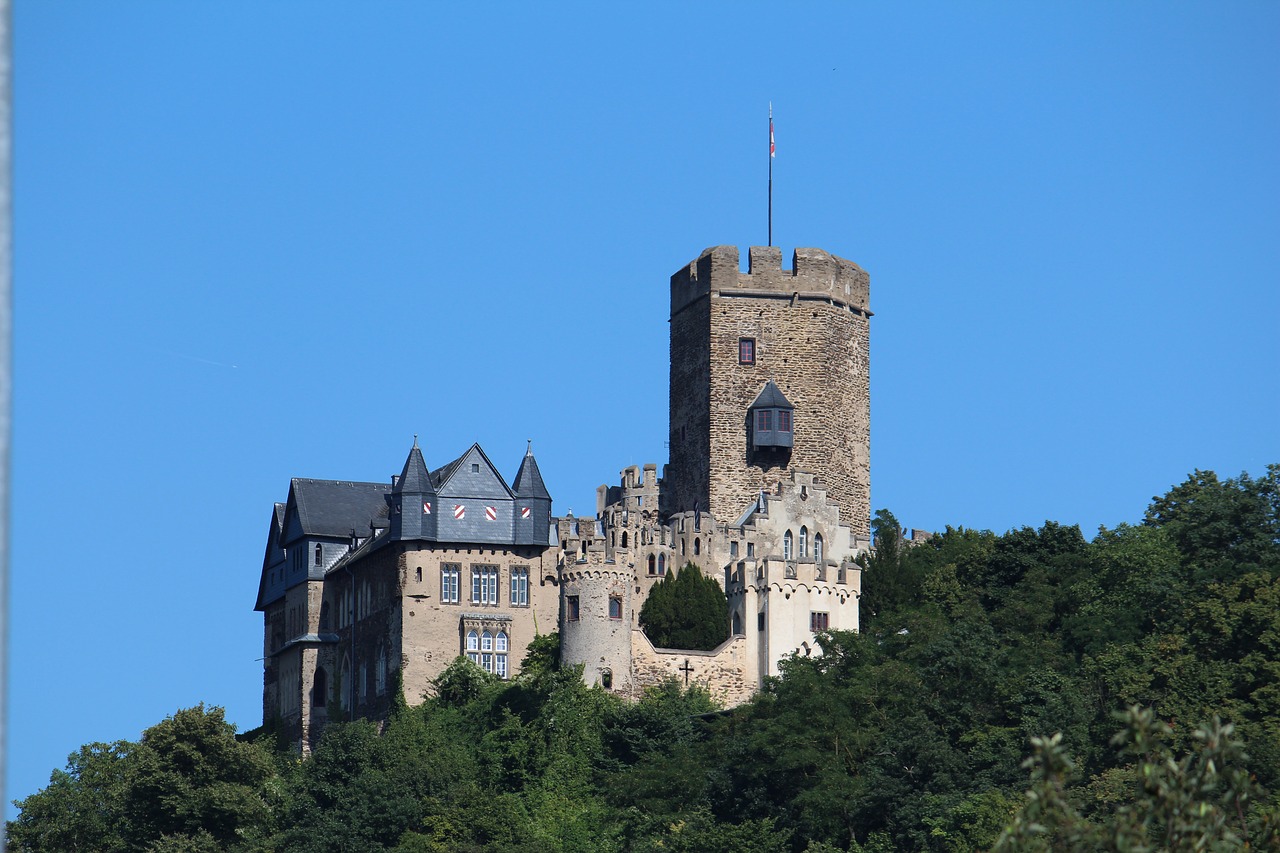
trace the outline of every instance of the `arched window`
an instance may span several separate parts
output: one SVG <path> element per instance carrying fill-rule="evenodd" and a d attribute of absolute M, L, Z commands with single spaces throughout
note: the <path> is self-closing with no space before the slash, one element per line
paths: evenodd
<path fill-rule="evenodd" d="M 823 538 L 820 533 L 816 533 L 814 537 L 814 555 L 815 561 L 821 563 L 823 559 Z"/>
<path fill-rule="evenodd" d="M 742 628 L 742 621 L 740 613 L 735 610 L 732 615 L 732 635 L 739 635 L 743 633 Z"/>
<path fill-rule="evenodd" d="M 368 668 L 366 662 L 361 662 L 359 666 L 359 683 L 358 685 L 359 697 L 362 701 L 367 697 L 368 689 Z"/>
<path fill-rule="evenodd" d="M 802 526 L 800 529 L 799 538 L 799 558 L 803 559 L 807 557 L 808 536 L 808 531 L 806 526 Z"/>
<path fill-rule="evenodd" d="M 501 652 L 508 652 L 508 636 L 505 632 L 501 631 L 496 635 L 495 646 L 496 651 Z"/>
<path fill-rule="evenodd" d="M 683 556 L 686 552 L 686 540 L 682 538 L 680 542 L 681 555 Z"/>
<path fill-rule="evenodd" d="M 656 560 L 655 555 L 651 554 L 647 557 L 648 574 L 651 576 L 656 574 Z"/>
<path fill-rule="evenodd" d="M 478 650 L 479 645 L 479 634 L 474 630 L 472 630 L 467 633 L 466 640 L 466 647 L 468 651 L 473 651 Z"/>
<path fill-rule="evenodd" d="M 783 556 L 785 560 L 791 560 L 793 552 L 793 535 L 791 531 L 787 530 L 784 535 L 783 540 Z"/>
<path fill-rule="evenodd" d="M 326 671 L 321 667 L 317 666 L 313 684 L 313 692 L 312 705 L 318 708 L 326 706 L 327 692 L 327 680 Z"/>
<path fill-rule="evenodd" d="M 612 673 L 610 669 L 605 669 L 601 671 L 601 687 L 606 690 L 612 690 Z"/>
<path fill-rule="evenodd" d="M 700 552 L 700 540 L 696 538 L 694 540 L 694 554 L 699 556 Z"/>
<path fill-rule="evenodd" d="M 493 651 L 493 636 L 491 632 L 486 629 L 481 635 L 481 651 Z"/>
<path fill-rule="evenodd" d="M 657 574 L 660 576 L 664 576 L 666 572 L 665 554 L 660 554 L 658 557 L 658 563 Z"/>
<path fill-rule="evenodd" d="M 386 690 L 387 676 L 387 657 L 385 648 L 380 644 L 378 649 L 375 670 L 375 688 L 378 695 L 384 694 Z"/>
<path fill-rule="evenodd" d="M 621 537 L 621 547 L 625 549 L 628 547 L 628 533 L 624 530 Z"/>
<path fill-rule="evenodd" d="M 323 559 L 323 544 L 317 543 L 315 547 L 315 551 L 314 562 L 316 566 L 322 565 Z"/>

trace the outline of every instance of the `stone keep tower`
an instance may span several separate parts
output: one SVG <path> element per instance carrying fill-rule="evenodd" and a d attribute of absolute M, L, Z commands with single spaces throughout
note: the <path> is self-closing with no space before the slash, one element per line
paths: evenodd
<path fill-rule="evenodd" d="M 750 247 L 748 273 L 740 273 L 737 247 L 719 246 L 706 249 L 697 259 L 671 276 L 670 389 L 670 463 L 665 478 L 667 513 L 701 509 L 722 523 L 735 519 L 764 491 L 772 491 L 792 468 L 815 473 L 855 536 L 869 537 L 869 275 L 857 265 L 816 248 L 796 249 L 790 270 L 782 269 L 780 248 Z"/>

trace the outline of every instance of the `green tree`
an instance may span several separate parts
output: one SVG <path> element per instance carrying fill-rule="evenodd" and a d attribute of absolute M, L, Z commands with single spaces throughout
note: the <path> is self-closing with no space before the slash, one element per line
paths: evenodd
<path fill-rule="evenodd" d="M 1279 815 L 1274 807 L 1249 810 L 1257 791 L 1245 768 L 1246 754 L 1231 725 L 1215 720 L 1195 730 L 1195 749 L 1177 759 L 1168 745 L 1171 727 L 1155 718 L 1153 711 L 1133 706 L 1125 713 L 1125 728 L 1111 740 L 1122 757 L 1132 761 L 1133 799 L 1092 823 L 1079 814 L 1066 789 L 1075 767 L 1058 735 L 1032 739 L 1033 755 L 1023 765 L 1031 769 L 1031 786 L 1024 805 L 993 849 L 998 853 L 1019 853 L 1047 851 L 1160 851 L 1170 853 L 1199 853 L 1207 851 L 1273 850 L 1280 842 Z"/>
<path fill-rule="evenodd" d="M 704 577 L 696 564 L 689 562 L 676 574 L 667 576 L 653 587 L 641 610 L 638 622 L 655 647 L 697 650 L 713 650 L 729 637 L 728 603 L 720 584 L 713 579 Z"/>
<path fill-rule="evenodd" d="M 199 706 L 180 711 L 144 732 L 140 743 L 130 756 L 128 784 L 123 803 L 129 841 L 141 848 L 168 836 L 170 849 L 186 840 L 199 849 L 207 837 L 223 850 L 250 844 L 270 833 L 273 818 L 269 783 L 275 774 L 271 755 L 258 744 L 237 741 L 234 726 L 225 721 L 223 708 Z"/>
<path fill-rule="evenodd" d="M 17 819 L 6 824 L 9 847 L 15 851 L 110 851 L 124 849 L 123 803 L 127 786 L 128 758 L 137 745 L 124 740 L 110 744 L 94 743 L 81 747 L 79 751 L 69 756 L 65 770 L 55 770 L 47 787 L 15 803 L 20 810 Z"/>

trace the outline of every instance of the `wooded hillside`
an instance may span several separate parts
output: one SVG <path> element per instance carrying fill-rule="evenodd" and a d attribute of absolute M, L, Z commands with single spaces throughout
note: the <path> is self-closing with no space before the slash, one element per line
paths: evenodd
<path fill-rule="evenodd" d="M 1002 534 L 950 528 L 923 545 L 906 548 L 892 514 L 876 513 L 877 551 L 864 567 L 861 632 L 821 635 L 822 655 L 792 658 L 752 703 L 718 714 L 710 697 L 671 683 L 632 705 L 581 683 L 578 672 L 558 670 L 554 636 L 537 640 L 518 680 L 500 682 L 459 659 L 423 705 L 397 708 L 382 734 L 366 721 L 333 726 L 307 760 L 274 749 L 269 735 L 238 741 L 218 709 L 186 709 L 146 731 L 139 742 L 84 746 L 43 790 L 20 802 L 21 815 L 7 827 L 14 850 L 581 851 L 922 851 L 1107 849 L 1200 850 L 1274 849 L 1280 776 L 1280 465 L 1261 476 L 1225 480 L 1201 471 L 1150 504 L 1141 524 L 1101 531 L 1089 542 L 1078 529 L 1052 523 Z"/>

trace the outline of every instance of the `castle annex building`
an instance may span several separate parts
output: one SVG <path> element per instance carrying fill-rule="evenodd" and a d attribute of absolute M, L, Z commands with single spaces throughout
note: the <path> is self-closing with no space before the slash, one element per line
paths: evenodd
<path fill-rule="evenodd" d="M 857 629 L 860 574 L 852 559 L 869 548 L 869 277 L 858 265 L 816 249 L 797 249 L 787 270 L 776 247 L 751 247 L 745 274 L 736 248 L 719 245 L 671 276 L 670 459 L 659 478 L 656 463 L 625 468 L 619 485 L 599 487 L 594 518 L 557 517 L 531 448 L 509 484 L 478 445 L 432 470 L 415 438 L 400 475 L 382 483 L 293 479 L 286 500 L 273 508 L 256 607 L 264 616 L 264 723 L 278 722 L 303 749 L 311 748 L 330 716 L 384 717 L 397 684 L 409 702 L 418 702 L 431 683 L 459 654 L 501 678 L 514 676 L 534 635 L 559 629 L 564 664 L 582 664 L 584 681 L 630 697 L 668 677 L 702 685 L 730 705 L 746 700 L 789 654 L 814 652 L 817 631 Z M 691 561 L 722 583 L 729 603 L 730 638 L 711 652 L 655 648 L 638 625 L 639 610 L 653 585 Z"/>

